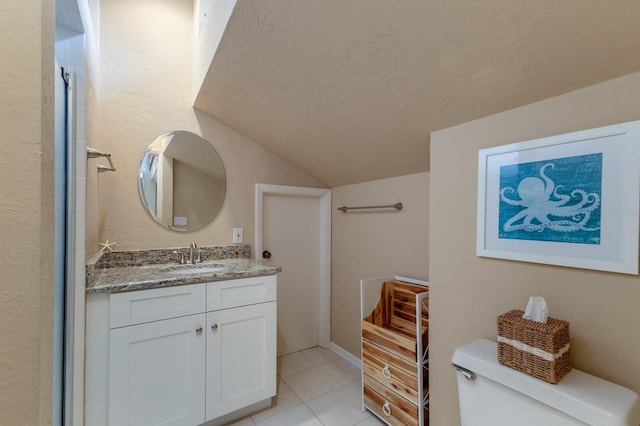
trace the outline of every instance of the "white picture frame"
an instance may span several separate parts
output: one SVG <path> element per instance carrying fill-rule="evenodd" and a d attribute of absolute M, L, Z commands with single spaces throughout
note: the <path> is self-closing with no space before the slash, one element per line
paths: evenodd
<path fill-rule="evenodd" d="M 632 274 L 638 274 L 638 242 L 640 198 L 640 121 L 625 123 L 479 150 L 478 164 L 477 245 L 477 256 Z"/>

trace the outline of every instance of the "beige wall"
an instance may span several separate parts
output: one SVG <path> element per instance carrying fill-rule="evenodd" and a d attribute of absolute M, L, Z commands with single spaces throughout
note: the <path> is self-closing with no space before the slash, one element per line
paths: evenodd
<path fill-rule="evenodd" d="M 3 2 L 0 18 L 0 36 L 2 43 L 0 50 L 0 91 L 2 98 L 0 105 L 0 168 L 2 175 L 0 181 L 0 214 L 4 247 L 0 254 L 0 270 L 2 274 L 0 291 L 0 424 L 47 424 L 51 422 L 53 266 L 53 153 L 54 1 L 28 2 L 13 0 Z"/>
<path fill-rule="evenodd" d="M 627 76 L 564 95 L 434 133 L 431 138 L 430 236 L 430 279 L 431 283 L 430 360 L 431 410 L 432 425 L 459 425 L 456 382 L 450 361 L 454 348 L 477 338 L 496 339 L 496 316 L 514 308 L 524 308 L 530 295 L 544 296 L 550 306 L 550 315 L 569 321 L 574 366 L 640 392 L 640 370 L 637 365 L 640 348 L 637 330 L 640 320 L 640 281 L 636 276 L 475 257 L 476 233 L 477 165 L 479 149 L 628 121 L 640 119 L 640 73 Z"/>
<path fill-rule="evenodd" d="M 428 240 L 428 208 L 429 172 L 409 175 L 332 188 L 332 260 L 331 341 L 360 358 L 360 301 L 359 285 L 360 279 L 398 274 L 428 281 L 429 265 Z M 341 206 L 363 206 L 391 204 L 402 201 L 404 208 L 400 211 L 384 209 L 364 212 L 355 211 L 343 213 L 335 209 Z"/>
<path fill-rule="evenodd" d="M 322 186 L 319 181 L 269 153 L 248 139 L 208 116 L 193 110 L 191 93 L 193 17 L 192 0 L 112 0 L 102 3 L 100 14 L 101 41 L 100 46 L 100 148 L 111 153 L 117 169 L 115 173 L 101 173 L 98 178 L 99 206 L 98 236 L 102 242 L 106 239 L 117 242 L 117 249 L 188 246 L 192 240 L 201 245 L 225 244 L 232 243 L 232 227 L 244 227 L 245 243 L 254 244 L 254 183 L 265 183 L 304 186 Z M 137 185 L 137 169 L 141 154 L 155 137 L 173 130 L 187 130 L 201 135 L 211 143 L 221 156 L 227 175 L 227 195 L 221 212 L 212 224 L 197 232 L 185 234 L 165 230 L 148 217 L 139 200 Z M 87 254 L 94 252 L 100 247 L 87 246 Z"/>

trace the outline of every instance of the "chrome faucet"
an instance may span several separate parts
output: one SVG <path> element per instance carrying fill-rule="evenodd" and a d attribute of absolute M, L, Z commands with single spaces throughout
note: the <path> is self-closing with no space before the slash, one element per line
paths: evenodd
<path fill-rule="evenodd" d="M 191 264 L 200 263 L 201 261 L 200 254 L 200 250 L 197 246 L 195 242 L 192 242 L 189 249 L 189 262 L 187 263 Z M 194 250 L 196 250 L 197 258 L 195 259 L 193 258 Z"/>

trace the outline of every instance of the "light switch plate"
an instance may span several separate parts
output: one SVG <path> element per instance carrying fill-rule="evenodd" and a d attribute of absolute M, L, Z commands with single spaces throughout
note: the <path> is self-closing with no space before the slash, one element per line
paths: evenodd
<path fill-rule="evenodd" d="M 174 216 L 174 226 L 187 226 L 187 217 Z"/>
<path fill-rule="evenodd" d="M 233 243 L 242 243 L 243 241 L 243 228 L 233 228 Z"/>

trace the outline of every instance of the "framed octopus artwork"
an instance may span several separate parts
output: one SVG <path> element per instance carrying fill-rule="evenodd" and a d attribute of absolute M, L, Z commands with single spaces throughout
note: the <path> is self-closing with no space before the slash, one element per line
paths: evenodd
<path fill-rule="evenodd" d="M 640 120 L 615 125 L 479 150 L 478 176 L 477 255 L 479 256 L 632 274 L 638 274 L 639 218 L 640 210 Z"/>

